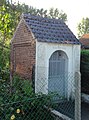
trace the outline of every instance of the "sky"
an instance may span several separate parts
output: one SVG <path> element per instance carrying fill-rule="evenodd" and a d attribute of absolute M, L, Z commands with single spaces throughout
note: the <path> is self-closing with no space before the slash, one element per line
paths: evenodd
<path fill-rule="evenodd" d="M 57 8 L 61 11 L 62 10 L 67 14 L 67 18 L 68 20 L 67 24 L 74 34 L 77 36 L 77 26 L 80 21 L 81 23 L 82 18 L 85 17 L 83 18 L 89 17 L 89 0 L 19 0 L 20 4 L 21 3 L 24 3 L 30 6 L 32 6 L 36 8 L 43 8 L 48 10 L 53 7 L 53 8 Z M 18 0 L 13 0 L 13 2 L 17 2 Z"/>

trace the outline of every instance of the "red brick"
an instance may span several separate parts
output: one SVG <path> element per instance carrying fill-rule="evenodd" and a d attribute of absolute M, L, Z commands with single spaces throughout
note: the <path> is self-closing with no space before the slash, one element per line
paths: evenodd
<path fill-rule="evenodd" d="M 18 26 L 16 31 L 11 42 L 11 69 L 12 73 L 16 73 L 18 74 L 22 77 L 26 78 L 31 79 L 32 75 L 32 69 L 35 64 L 35 59 L 36 43 L 33 37 L 32 38 L 32 33 L 30 31 L 29 32 L 27 27 L 24 22 L 25 21 L 21 21 Z"/>

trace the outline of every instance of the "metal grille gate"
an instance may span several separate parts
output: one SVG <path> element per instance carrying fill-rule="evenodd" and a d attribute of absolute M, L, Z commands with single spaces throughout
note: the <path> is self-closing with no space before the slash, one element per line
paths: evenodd
<path fill-rule="evenodd" d="M 55 92 L 62 96 L 65 96 L 65 90 L 66 87 L 65 84 L 66 86 L 65 82 L 66 84 L 65 79 L 66 67 L 67 69 L 66 64 L 67 60 L 65 59 L 67 59 L 65 53 L 61 51 L 57 51 L 53 53 L 49 60 L 49 75 L 48 88 L 49 92 Z"/>

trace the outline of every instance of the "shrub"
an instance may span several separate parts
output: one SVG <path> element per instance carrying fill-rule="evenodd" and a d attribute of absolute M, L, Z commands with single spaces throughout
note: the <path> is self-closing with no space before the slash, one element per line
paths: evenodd
<path fill-rule="evenodd" d="M 81 53 L 81 70 L 80 68 L 81 72 L 81 82 L 82 84 L 81 83 L 82 87 L 82 92 L 87 93 L 85 94 L 89 94 L 89 50 L 82 50 Z"/>
<path fill-rule="evenodd" d="M 32 87 L 32 82 L 31 84 L 30 80 L 26 80 L 19 77 L 19 76 L 16 75 L 13 77 L 12 84 L 10 84 L 10 81 L 2 80 L 3 82 L 0 81 L 1 92 L 0 93 L 0 119 L 5 120 L 29 120 L 27 119 L 32 120 L 41 120 L 39 119 L 46 120 L 53 120 L 53 116 L 52 118 L 50 111 L 47 111 L 44 106 L 49 106 L 47 107 L 51 106 L 51 100 L 52 94 L 51 96 L 49 95 L 39 94 L 35 94 Z"/>

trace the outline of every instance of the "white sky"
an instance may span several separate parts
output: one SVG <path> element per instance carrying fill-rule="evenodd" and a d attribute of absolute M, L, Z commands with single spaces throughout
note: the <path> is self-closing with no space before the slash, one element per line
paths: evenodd
<path fill-rule="evenodd" d="M 19 1 L 20 3 L 24 3 L 30 6 L 32 6 L 38 8 L 50 9 L 51 7 L 56 8 L 57 8 L 61 11 L 62 9 L 67 15 L 68 23 L 67 23 L 69 27 L 77 37 L 77 25 L 81 20 L 83 17 L 89 17 L 89 0 L 20 0 Z M 18 0 L 12 0 L 16 2 L 18 1 Z"/>

